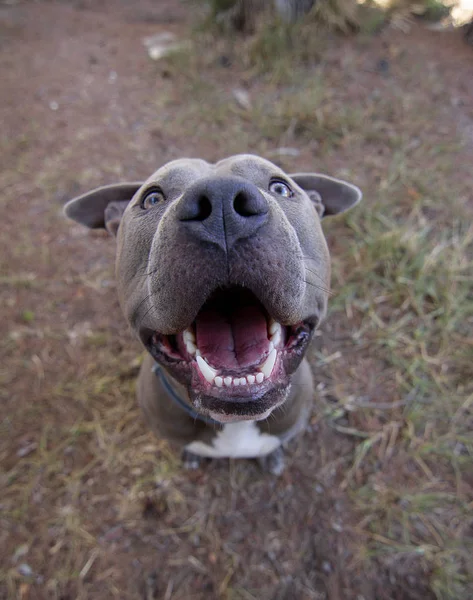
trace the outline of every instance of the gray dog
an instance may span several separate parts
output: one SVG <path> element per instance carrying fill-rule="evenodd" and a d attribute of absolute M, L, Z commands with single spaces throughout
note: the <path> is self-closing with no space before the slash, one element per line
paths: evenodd
<path fill-rule="evenodd" d="M 117 184 L 99 188 L 69 202 L 64 209 L 67 216 L 91 228 L 105 228 L 117 236 L 116 276 L 120 303 L 127 320 L 148 352 L 140 370 L 137 398 L 153 431 L 181 444 L 187 466 L 197 466 L 202 457 L 259 458 L 271 472 L 280 473 L 283 468 L 282 445 L 304 428 L 314 396 L 313 382 L 305 354 L 314 331 L 326 313 L 330 282 L 330 256 L 321 226 L 321 219 L 347 210 L 361 199 L 361 191 L 353 185 L 319 174 L 287 174 L 268 161 L 253 155 L 237 155 L 212 164 L 196 159 L 177 160 L 165 165 L 144 182 Z"/>

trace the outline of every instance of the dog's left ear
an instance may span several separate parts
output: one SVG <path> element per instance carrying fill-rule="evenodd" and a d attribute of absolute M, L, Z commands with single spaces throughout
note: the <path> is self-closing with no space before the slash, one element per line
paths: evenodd
<path fill-rule="evenodd" d="M 140 182 L 131 182 L 110 185 L 98 188 L 74 199 L 68 202 L 64 208 L 64 212 L 67 217 L 90 228 L 106 228 L 112 235 L 116 236 L 122 215 L 128 204 L 134 195 L 143 184 Z"/>
<path fill-rule="evenodd" d="M 362 197 L 362 193 L 359 188 L 344 181 L 340 180 L 324 175 L 318 174 L 298 173 L 290 175 L 291 179 L 305 191 L 314 203 L 320 218 L 341 213 L 349 209 L 360 201 Z"/>

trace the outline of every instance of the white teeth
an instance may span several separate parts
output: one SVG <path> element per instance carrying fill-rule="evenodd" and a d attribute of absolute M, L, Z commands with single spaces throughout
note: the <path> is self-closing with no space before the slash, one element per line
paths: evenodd
<path fill-rule="evenodd" d="M 276 321 L 272 321 L 269 327 L 270 339 L 276 348 L 280 343 L 282 339 L 282 329 L 281 325 L 277 322 Z"/>
<path fill-rule="evenodd" d="M 183 336 L 184 342 L 191 341 L 194 345 L 196 341 L 196 339 L 194 334 L 191 330 L 187 329 L 183 332 Z"/>
<path fill-rule="evenodd" d="M 191 355 L 193 355 L 195 354 L 197 350 L 196 345 L 189 341 L 186 341 L 185 344 L 187 352 Z"/>
<path fill-rule="evenodd" d="M 210 383 L 213 383 L 217 373 L 217 371 L 210 367 L 207 363 L 201 356 L 197 356 L 197 363 L 200 370 L 205 379 Z"/>
<path fill-rule="evenodd" d="M 197 349 L 196 345 L 196 341 L 194 333 L 188 329 L 186 329 L 183 333 L 183 340 L 188 354 L 192 355 L 196 354 Z"/>
<path fill-rule="evenodd" d="M 256 384 L 261 384 L 264 380 L 270 377 L 275 365 L 278 353 L 273 342 L 269 342 L 269 353 L 264 363 L 258 368 L 258 372 L 242 377 L 237 377 L 218 375 L 218 371 L 209 365 L 205 359 L 204 359 L 192 340 L 195 336 L 187 329 L 183 336 L 187 350 L 190 354 L 194 354 L 199 370 L 207 382 L 214 385 L 219 388 L 225 387 L 236 387 Z"/>
<path fill-rule="evenodd" d="M 277 349 L 273 348 L 268 357 L 261 367 L 259 367 L 259 370 L 263 373 L 266 378 L 269 378 L 272 372 L 273 368 L 274 367 L 277 355 Z"/>
<path fill-rule="evenodd" d="M 271 336 L 271 340 L 275 347 L 276 346 L 277 347 L 281 342 L 282 336 L 282 332 L 281 327 L 278 331 Z"/>

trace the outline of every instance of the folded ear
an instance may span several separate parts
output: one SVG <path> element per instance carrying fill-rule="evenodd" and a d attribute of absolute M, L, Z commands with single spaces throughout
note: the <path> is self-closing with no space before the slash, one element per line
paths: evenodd
<path fill-rule="evenodd" d="M 344 181 L 340 180 L 324 175 L 318 174 L 298 173 L 290 175 L 291 179 L 308 194 L 315 204 L 318 213 L 321 218 L 326 216 L 338 214 L 347 210 L 359 202 L 362 197 L 362 193 L 359 188 Z"/>
<path fill-rule="evenodd" d="M 64 212 L 67 217 L 90 228 L 106 228 L 112 235 L 116 235 L 122 215 L 128 204 L 134 195 L 143 184 L 139 182 L 131 182 L 129 183 L 114 184 L 98 188 L 72 200 L 67 203 L 64 208 Z"/>

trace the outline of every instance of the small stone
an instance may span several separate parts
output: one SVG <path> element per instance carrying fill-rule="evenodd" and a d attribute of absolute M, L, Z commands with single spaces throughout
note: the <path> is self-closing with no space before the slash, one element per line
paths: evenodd
<path fill-rule="evenodd" d="M 252 106 L 249 94 L 246 90 L 240 88 L 236 88 L 231 91 L 236 102 L 239 106 L 245 110 L 250 110 Z"/>
<path fill-rule="evenodd" d="M 23 563 L 18 566 L 18 571 L 21 575 L 26 577 L 30 577 L 33 575 L 33 571 L 31 567 L 27 564 Z"/>
<path fill-rule="evenodd" d="M 22 458 L 30 454 L 37 448 L 37 444 L 35 442 L 31 442 L 20 448 L 17 452 L 17 456 L 21 458 Z"/>
<path fill-rule="evenodd" d="M 322 565 L 322 569 L 325 573 L 329 573 L 332 571 L 332 567 L 329 561 L 323 561 Z"/>
<path fill-rule="evenodd" d="M 51 101 L 49 104 L 49 108 L 54 111 L 57 111 L 59 107 L 59 104 L 55 101 Z"/>
<path fill-rule="evenodd" d="M 154 60 L 158 60 L 172 53 L 185 47 L 187 43 L 177 42 L 174 34 L 167 32 L 164 32 L 147 37 L 142 40 L 145 47 L 147 48 L 149 57 Z"/>

